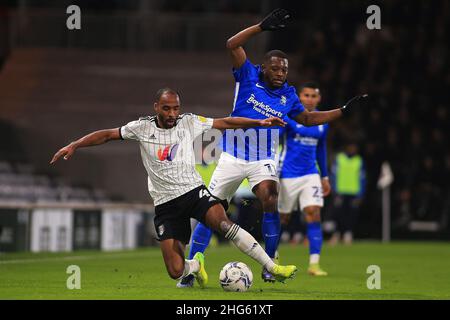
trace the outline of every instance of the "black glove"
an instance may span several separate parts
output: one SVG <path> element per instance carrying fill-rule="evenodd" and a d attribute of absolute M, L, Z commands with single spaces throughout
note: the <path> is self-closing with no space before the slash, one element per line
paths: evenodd
<path fill-rule="evenodd" d="M 348 116 L 355 108 L 359 108 L 362 104 L 366 103 L 368 99 L 368 95 L 366 94 L 362 95 L 360 95 L 356 96 L 351 99 L 342 107 L 340 109 L 342 112 L 343 116 Z"/>
<path fill-rule="evenodd" d="M 278 8 L 273 11 L 263 19 L 261 23 L 259 25 L 263 31 L 272 31 L 284 28 L 291 17 L 290 13 L 287 10 Z"/>

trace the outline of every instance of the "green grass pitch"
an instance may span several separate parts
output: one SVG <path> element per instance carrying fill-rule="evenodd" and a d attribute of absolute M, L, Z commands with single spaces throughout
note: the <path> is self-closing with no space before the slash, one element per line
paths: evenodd
<path fill-rule="evenodd" d="M 450 247 L 449 243 L 396 242 L 389 244 L 383 244 L 372 242 L 360 242 L 350 246 L 323 247 L 321 266 L 330 273 L 328 277 L 317 278 L 307 275 L 308 249 L 303 246 L 282 245 L 279 250 L 282 262 L 286 264 L 296 264 L 300 269 L 296 278 L 284 284 L 278 283 L 273 284 L 265 283 L 260 279 L 261 266 L 230 245 L 220 245 L 206 250 L 206 267 L 210 280 L 208 288 L 202 290 L 198 287 L 178 290 L 175 286 L 176 282 L 168 277 L 159 248 L 153 247 L 129 251 L 112 252 L 80 251 L 69 253 L 13 253 L 0 255 L 0 299 L 178 299 L 182 300 L 193 299 L 247 299 L 251 300 L 282 299 L 450 299 Z M 248 292 L 240 293 L 224 292 L 218 283 L 218 276 L 222 266 L 231 261 L 241 261 L 249 265 L 254 274 L 254 283 Z M 78 265 L 81 269 L 81 289 L 68 290 L 66 286 L 67 279 L 70 275 L 65 272 L 69 265 Z M 381 267 L 381 289 L 368 290 L 367 285 L 367 268 L 370 264 Z"/>

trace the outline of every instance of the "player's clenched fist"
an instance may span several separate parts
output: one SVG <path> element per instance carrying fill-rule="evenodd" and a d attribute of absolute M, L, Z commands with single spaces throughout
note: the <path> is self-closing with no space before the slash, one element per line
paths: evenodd
<path fill-rule="evenodd" d="M 324 197 L 328 196 L 331 192 L 331 186 L 328 178 L 322 178 L 321 182 L 322 184 L 323 195 Z"/>
<path fill-rule="evenodd" d="M 289 21 L 291 17 L 290 13 L 287 10 L 278 8 L 273 11 L 263 19 L 263 21 L 259 24 L 260 28 L 264 31 L 272 31 L 284 28 Z"/>

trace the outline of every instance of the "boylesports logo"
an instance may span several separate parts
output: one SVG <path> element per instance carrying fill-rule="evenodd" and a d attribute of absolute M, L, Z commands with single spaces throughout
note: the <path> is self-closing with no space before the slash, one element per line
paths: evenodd
<path fill-rule="evenodd" d="M 179 145 L 177 144 L 173 145 L 169 145 L 163 148 L 164 149 L 159 148 L 157 154 L 157 158 L 161 161 L 167 160 L 168 161 L 173 161 L 177 153 L 177 152 Z"/>
<path fill-rule="evenodd" d="M 281 118 L 283 117 L 283 113 L 275 110 L 268 105 L 265 104 L 255 99 L 255 95 L 252 93 L 246 102 L 253 105 L 253 109 L 258 112 L 263 114 L 268 117 L 272 117 L 275 116 Z"/>

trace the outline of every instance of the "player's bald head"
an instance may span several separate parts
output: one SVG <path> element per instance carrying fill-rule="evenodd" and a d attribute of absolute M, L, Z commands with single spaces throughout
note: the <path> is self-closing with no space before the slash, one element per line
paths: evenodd
<path fill-rule="evenodd" d="M 180 100 L 180 96 L 178 92 L 176 90 L 166 87 L 164 88 L 162 88 L 157 91 L 155 97 L 155 101 L 158 102 L 165 96 L 169 96 L 176 97 L 176 99 Z"/>

